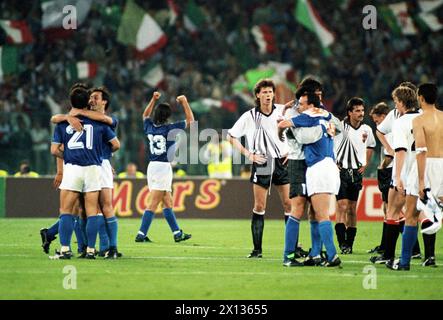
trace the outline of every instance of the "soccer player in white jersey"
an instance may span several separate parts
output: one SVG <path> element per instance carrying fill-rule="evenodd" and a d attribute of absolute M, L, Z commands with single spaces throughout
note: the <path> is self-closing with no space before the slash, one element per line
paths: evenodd
<path fill-rule="evenodd" d="M 406 223 L 402 238 L 402 243 L 401 260 L 386 265 L 394 270 L 409 270 L 413 246 L 417 239 L 417 226 L 419 214 L 416 207 L 419 195 L 425 203 L 428 196 L 437 198 L 443 202 L 443 132 L 441 129 L 443 126 L 443 112 L 437 110 L 435 104 L 437 100 L 437 87 L 431 83 L 426 83 L 419 86 L 417 94 L 419 103 L 423 111 L 421 115 L 416 114 L 412 121 L 412 129 L 409 125 L 405 128 L 399 125 L 399 130 L 404 130 L 408 135 L 413 135 L 412 139 L 413 143 L 410 155 L 415 157 L 407 160 L 412 162 L 406 185 Z M 435 252 L 426 252 L 425 261 L 422 266 L 435 266 Z M 441 216 L 439 221 L 428 221 L 422 222 L 422 228 L 426 228 L 426 224 L 432 225 L 434 223 L 441 224 Z M 426 195 L 426 189 L 430 190 Z M 408 140 L 410 145 L 411 139 Z"/>
<path fill-rule="evenodd" d="M 302 95 L 299 100 L 301 115 L 288 120 L 281 121 L 278 126 L 279 128 L 300 127 L 310 127 L 321 126 L 322 130 L 321 138 L 316 142 L 304 145 L 305 161 L 307 166 L 306 179 L 307 195 L 311 197 L 311 201 L 315 214 L 315 220 L 319 223 L 315 224 L 311 224 L 311 234 L 312 246 L 309 259 L 320 260 L 321 247 L 323 242 L 326 249 L 327 259 L 323 265 L 327 267 L 335 267 L 340 265 L 341 263 L 334 245 L 332 226 L 329 216 L 331 211 L 336 209 L 331 204 L 335 202 L 335 196 L 338 192 L 340 187 L 339 171 L 335 163 L 334 147 L 333 136 L 335 135 L 334 128 L 331 124 L 331 114 L 325 110 L 320 108 L 320 99 L 315 93 L 309 92 Z"/>
<path fill-rule="evenodd" d="M 408 175 L 415 160 L 415 149 L 414 138 L 412 134 L 412 120 L 419 115 L 417 108 L 417 102 L 416 93 L 410 88 L 404 86 L 400 86 L 395 89 L 392 94 L 396 109 L 402 116 L 394 121 L 392 128 L 393 136 L 393 148 L 395 152 L 395 167 L 393 175 L 393 185 L 399 193 L 405 194 L 405 188 Z M 399 212 L 391 209 L 392 207 L 388 204 L 386 239 L 386 247 L 384 255 L 387 267 L 392 266 L 394 261 L 396 241 L 400 232 L 399 217 Z"/>
<path fill-rule="evenodd" d="M 268 79 L 262 79 L 256 83 L 254 90 L 254 95 L 256 99 L 256 106 L 243 114 L 229 131 L 227 138 L 233 145 L 238 150 L 252 162 L 252 167 L 250 181 L 253 185 L 254 201 L 254 206 L 252 215 L 251 228 L 254 248 L 248 256 L 250 258 L 262 258 L 262 242 L 264 226 L 264 218 L 266 207 L 268 189 L 274 184 L 280 196 L 281 202 L 286 216 L 290 215 L 291 207 L 291 203 L 289 199 L 289 182 L 286 159 L 288 152 L 288 147 L 286 142 L 279 141 L 278 133 L 277 122 L 283 118 L 284 105 L 274 104 L 275 89 L 275 85 L 273 81 Z M 246 136 L 247 148 L 244 147 L 239 140 L 242 136 Z"/>
<path fill-rule="evenodd" d="M 376 143 L 372 130 L 368 125 L 363 123 L 364 114 L 365 112 L 364 101 L 358 97 L 353 97 L 347 103 L 347 115 L 342 122 L 343 131 L 335 137 L 334 144 L 336 152 L 337 164 L 340 169 L 340 188 L 337 198 L 336 223 L 335 228 L 337 238 L 342 254 L 351 254 L 353 250 L 353 245 L 357 230 L 357 202 L 362 185 L 363 175 L 368 164 L 372 156 Z"/>
<path fill-rule="evenodd" d="M 97 234 L 97 207 L 99 192 L 101 188 L 101 174 L 100 169 L 103 153 L 103 144 L 110 142 L 114 152 L 121 147 L 115 134 L 107 125 L 82 117 L 84 130 L 78 133 L 65 121 L 56 126 L 51 150 L 52 154 L 64 160 L 63 178 L 60 187 L 60 219 L 59 230 L 61 247 L 60 254 L 56 254 L 56 258 L 69 259 L 72 255 L 70 244 L 73 228 L 73 222 L 72 209 L 80 193 L 84 194 L 86 214 L 88 218 L 86 227 L 88 244 L 86 258 L 95 260 L 95 245 Z M 70 93 L 72 108 L 85 108 L 88 104 L 89 94 L 85 89 L 77 88 Z"/>
<path fill-rule="evenodd" d="M 170 104 L 162 103 L 156 106 L 155 105 L 161 95 L 159 92 L 154 92 L 153 96 L 143 112 L 144 131 L 149 143 L 149 164 L 147 170 L 147 182 L 150 192 L 148 205 L 143 215 L 141 225 L 135 240 L 137 242 L 151 242 L 147 235 L 150 226 L 154 217 L 154 213 L 161 201 L 162 203 L 164 216 L 168 223 L 173 234 L 174 242 L 180 242 L 190 239 L 191 235 L 183 232 L 179 227 L 173 210 L 172 191 L 172 183 L 173 173 L 171 163 L 175 154 L 175 138 L 177 129 L 183 130 L 191 124 L 194 120 L 193 113 L 185 96 L 184 95 L 178 96 L 176 100 L 182 105 L 187 119 L 174 123 L 167 123 L 172 113 Z M 153 113 L 152 119 L 150 114 Z"/>

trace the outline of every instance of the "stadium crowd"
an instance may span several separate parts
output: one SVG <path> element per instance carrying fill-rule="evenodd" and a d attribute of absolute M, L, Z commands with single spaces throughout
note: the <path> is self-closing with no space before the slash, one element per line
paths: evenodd
<path fill-rule="evenodd" d="M 238 107 L 234 113 L 221 108 L 212 108 L 207 114 L 195 114 L 201 128 L 230 128 L 238 117 L 250 106 L 232 88 L 233 81 L 247 70 L 267 61 L 277 61 L 291 64 L 300 79 L 307 73 L 319 76 L 324 86 L 324 104 L 341 119 L 345 114 L 346 101 L 353 96 L 361 96 L 368 107 L 382 100 L 391 103 L 390 95 L 394 86 L 405 80 L 417 83 L 432 81 L 443 85 L 443 67 L 439 61 L 443 32 L 419 32 L 416 36 L 395 37 L 380 17 L 377 30 L 367 31 L 361 27 L 363 1 L 351 1 L 347 7 L 340 6 L 338 1 L 311 1 L 335 37 L 330 56 L 324 56 L 316 36 L 298 23 L 294 17 L 295 1 L 259 1 L 239 0 L 215 1 L 194 0 L 205 16 L 204 25 L 193 35 L 186 29 L 179 18 L 175 24 L 170 24 L 170 12 L 167 1 L 135 1 L 154 17 L 168 37 L 167 45 L 149 59 L 160 62 L 166 78 L 160 88 L 163 96 L 175 107 L 174 99 L 181 94 L 186 94 L 190 102 L 205 97 L 220 100 L 232 100 Z M 143 172 L 146 167 L 144 148 L 145 141 L 140 115 L 154 89 L 141 80 L 141 70 L 145 62 L 133 59 L 132 49 L 117 42 L 119 19 L 126 0 L 106 0 L 94 1 L 85 21 L 67 38 L 55 39 L 48 37 L 42 32 L 40 2 L 28 0 L 17 2 L 9 0 L 0 2 L 0 19 L 26 20 L 35 39 L 32 43 L 19 45 L 19 68 L 16 74 L 5 76 L 0 85 L 0 167 L 12 173 L 17 171 L 21 160 L 31 159 L 32 169 L 41 174 L 53 174 L 56 166 L 49 153 L 52 128 L 49 123 L 50 114 L 65 111 L 69 103 L 66 93 L 74 81 L 67 79 L 66 72 L 68 63 L 87 60 L 98 64 L 98 72 L 95 78 L 86 80 L 94 84 L 104 84 L 112 94 L 112 111 L 120 120 L 119 137 L 122 148 L 114 160 L 117 173 L 123 170 L 128 162 L 135 162 Z M 261 53 L 250 31 L 252 26 L 265 23 L 270 26 L 275 38 L 276 47 L 274 53 Z M 188 174 L 206 174 L 206 167 L 202 165 L 185 168 Z M 0 45 L 5 44 L 5 36 L 0 30 Z M 416 3 L 411 0 L 411 10 L 416 10 Z M 396 1 L 380 1 L 380 3 L 391 3 Z M 179 114 L 179 107 L 172 110 Z M 177 1 L 178 6 L 185 5 Z"/>

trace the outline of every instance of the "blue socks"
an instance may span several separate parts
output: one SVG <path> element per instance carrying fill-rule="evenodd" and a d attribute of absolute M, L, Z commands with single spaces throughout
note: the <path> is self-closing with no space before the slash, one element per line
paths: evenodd
<path fill-rule="evenodd" d="M 88 247 L 91 248 L 95 248 L 96 241 L 98 230 L 98 216 L 91 216 L 87 218 L 86 230 Z"/>
<path fill-rule="evenodd" d="M 172 232 L 175 233 L 181 232 L 180 231 L 180 229 L 177 223 L 177 221 L 174 213 L 172 209 L 173 208 L 164 208 L 163 211 L 164 216 L 168 223 Z"/>
<path fill-rule="evenodd" d="M 106 224 L 109 237 L 109 246 L 113 248 L 117 248 L 117 241 L 118 225 L 118 221 L 116 216 L 110 218 L 106 218 Z"/>
<path fill-rule="evenodd" d="M 75 218 L 74 216 L 74 230 L 77 240 L 78 248 L 78 252 L 81 253 L 86 246 L 86 241 L 84 237 L 83 233 L 81 229 L 80 220 L 82 220 L 82 219 L 76 216 Z"/>
<path fill-rule="evenodd" d="M 318 222 L 319 235 L 320 233 L 321 240 L 325 246 L 329 262 L 333 259 L 337 252 L 333 241 L 333 232 L 332 225 L 331 221 L 323 221 L 319 223 Z"/>
<path fill-rule="evenodd" d="M 417 226 L 409 226 L 405 225 L 404 230 L 402 236 L 402 247 L 401 254 L 400 265 L 405 266 L 409 265 L 411 259 L 413 248 L 417 240 L 417 230 L 418 230 Z"/>
<path fill-rule="evenodd" d="M 59 227 L 60 243 L 63 247 L 64 246 L 70 247 L 72 235 L 74 228 L 74 217 L 70 214 L 61 214 L 59 218 Z"/>
<path fill-rule="evenodd" d="M 311 236 L 312 246 L 310 256 L 313 257 L 319 256 L 321 252 L 322 243 L 319 231 L 319 223 L 316 221 L 310 221 L 311 229 Z"/>
<path fill-rule="evenodd" d="M 98 230 L 99 238 L 99 251 L 102 252 L 107 251 L 109 248 L 109 239 L 107 230 L 106 225 L 105 216 L 104 218 L 103 214 L 98 214 L 97 217 Z"/>
<path fill-rule="evenodd" d="M 154 212 L 149 210 L 145 210 L 145 211 L 142 218 L 142 223 L 139 230 L 139 233 L 142 233 L 145 237 L 154 218 Z"/>
<path fill-rule="evenodd" d="M 55 237 L 59 232 L 59 220 L 57 220 L 57 222 L 50 227 L 49 226 L 47 234 L 49 238 L 50 239 L 54 239 Z"/>
<path fill-rule="evenodd" d="M 294 252 L 296 247 L 296 244 L 298 239 L 299 229 L 300 220 L 292 216 L 288 217 L 285 229 L 285 241 L 284 254 L 283 259 L 286 260 L 288 255 Z"/>

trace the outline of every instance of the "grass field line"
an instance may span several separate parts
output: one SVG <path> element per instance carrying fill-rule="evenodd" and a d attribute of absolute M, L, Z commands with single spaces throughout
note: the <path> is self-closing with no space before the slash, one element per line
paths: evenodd
<path fill-rule="evenodd" d="M 252 272 L 248 271 L 244 272 L 236 271 L 235 272 L 229 271 L 166 271 L 148 270 L 144 272 L 136 271 L 131 272 L 131 275 L 164 275 L 189 276 L 209 275 L 218 276 L 269 276 L 269 272 Z M 319 277 L 349 277 L 351 278 L 364 276 L 364 274 L 348 273 L 341 272 L 343 269 L 328 269 L 319 267 L 317 268 L 311 268 L 311 270 L 329 270 L 331 273 L 320 272 L 305 272 L 306 268 L 282 268 L 281 271 L 273 271 L 272 275 L 287 277 L 290 270 L 294 270 L 289 276 L 300 276 L 304 277 L 308 276 Z M 387 278 L 393 278 L 426 279 L 443 279 L 443 275 L 415 274 L 409 274 L 393 272 L 384 274 L 378 273 L 376 277 Z M 5 269 L 1 271 L 0 275 L 17 274 L 48 274 L 48 270 L 41 271 L 39 270 L 30 270 L 22 271 Z M 82 269 L 79 275 L 99 275 L 104 273 L 109 274 L 120 274 L 120 270 L 111 271 L 107 270 L 87 269 Z M 304 271 L 297 274 L 297 270 Z"/>

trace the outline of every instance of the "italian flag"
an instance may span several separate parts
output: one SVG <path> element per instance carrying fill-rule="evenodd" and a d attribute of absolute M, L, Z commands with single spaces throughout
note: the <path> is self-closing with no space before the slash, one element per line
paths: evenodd
<path fill-rule="evenodd" d="M 81 62 L 74 63 L 69 66 L 67 74 L 67 78 L 70 80 L 85 79 L 93 78 L 96 76 L 98 69 L 98 65 L 95 63 L 84 61 L 79 61 Z"/>
<path fill-rule="evenodd" d="M 407 35 L 413 35 L 417 34 L 417 30 L 411 17 L 408 12 L 408 7 L 406 2 L 400 2 L 398 3 L 392 4 L 380 7 L 380 12 L 383 18 L 388 25 L 395 34 L 400 35 L 400 34 Z"/>
<path fill-rule="evenodd" d="M 427 12 L 422 12 L 416 17 L 418 18 L 418 22 L 427 29 L 431 30 L 432 32 L 436 32 L 441 30 L 443 29 L 443 25 L 442 23 L 435 14 Z"/>
<path fill-rule="evenodd" d="M 13 46 L 0 46 L 0 82 L 3 82 L 4 76 L 5 75 L 16 73 L 18 70 L 18 56 L 17 47 Z"/>
<path fill-rule="evenodd" d="M 6 34 L 8 43 L 15 44 L 32 43 L 34 40 L 30 30 L 26 22 L 24 21 L 2 20 L 0 20 L 0 27 L 3 28 Z"/>
<path fill-rule="evenodd" d="M 443 4 L 443 0 L 419 0 L 418 3 L 420 8 L 422 12 L 429 12 L 434 10 L 441 6 Z"/>
<path fill-rule="evenodd" d="M 198 5 L 197 6 L 193 0 L 189 0 L 184 9 L 183 17 L 184 27 L 187 30 L 193 35 L 197 35 L 198 31 L 203 25 L 206 19 L 204 14 Z M 169 20 L 170 25 L 175 24 L 177 17 L 181 14 L 180 9 L 174 0 L 167 0 L 168 5 L 170 14 L 170 22 Z"/>
<path fill-rule="evenodd" d="M 118 30 L 117 39 L 122 44 L 133 46 L 135 49 L 135 57 L 138 59 L 145 59 L 153 55 L 166 45 L 168 39 L 166 35 L 159 26 L 155 20 L 132 0 L 129 0 L 126 5 Z"/>
<path fill-rule="evenodd" d="M 92 0 L 41 0 L 41 4 L 42 18 L 41 17 L 42 28 L 48 39 L 66 37 L 72 34 L 76 30 L 72 29 L 68 29 L 64 27 L 64 22 L 68 22 L 71 21 L 69 14 L 72 14 L 70 10 L 63 10 L 66 8 L 74 7 L 76 10 L 77 28 L 86 20 L 92 4 Z"/>
<path fill-rule="evenodd" d="M 262 25 L 257 25 L 252 27 L 251 32 L 252 33 L 257 44 L 259 48 L 259 52 L 263 54 L 268 53 L 275 53 L 276 51 L 276 43 L 274 35 L 272 30 L 270 26 L 265 24 L 260 24 Z"/>
<path fill-rule="evenodd" d="M 310 31 L 316 34 L 319 40 L 324 51 L 325 55 L 330 55 L 329 46 L 333 44 L 335 40 L 335 36 L 333 32 L 329 30 L 325 23 L 323 21 L 318 13 L 312 5 L 309 0 L 297 0 L 295 12 L 295 17 L 297 21 Z"/>
<path fill-rule="evenodd" d="M 165 76 L 162 67 L 160 63 L 155 63 L 153 64 L 149 64 L 143 69 L 142 74 L 142 81 L 151 87 L 154 88 L 161 87 L 165 79 Z"/>

